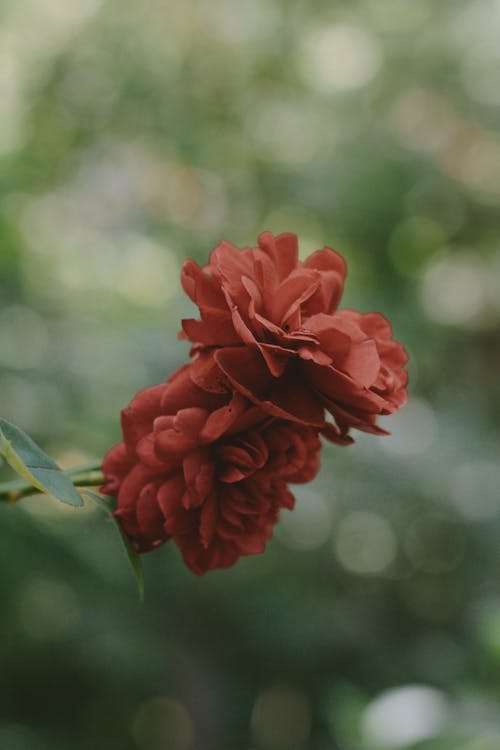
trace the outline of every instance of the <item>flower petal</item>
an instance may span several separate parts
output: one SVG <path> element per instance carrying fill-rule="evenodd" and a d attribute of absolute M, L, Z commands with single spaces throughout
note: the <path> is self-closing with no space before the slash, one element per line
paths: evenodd
<path fill-rule="evenodd" d="M 298 257 L 298 239 L 296 235 L 292 233 L 283 233 L 275 237 L 269 232 L 264 232 L 259 235 L 258 240 L 259 247 L 272 259 L 276 269 L 278 280 L 282 281 L 296 268 Z"/>
<path fill-rule="evenodd" d="M 323 408 L 314 394 L 300 378 L 299 374 L 285 374 L 277 380 L 270 374 L 263 359 L 257 351 L 243 347 L 238 348 L 227 348 L 216 351 L 215 359 L 234 387 L 252 401 L 258 404 L 267 412 L 275 416 L 309 425 L 320 426 L 324 424 Z"/>

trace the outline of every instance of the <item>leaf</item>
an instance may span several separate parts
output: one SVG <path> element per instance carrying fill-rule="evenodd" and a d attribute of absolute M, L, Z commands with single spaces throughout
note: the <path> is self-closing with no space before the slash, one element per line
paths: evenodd
<path fill-rule="evenodd" d="M 83 506 L 83 500 L 70 479 L 44 451 L 22 430 L 4 419 L 0 418 L 0 453 L 15 471 L 41 493 L 48 493 L 60 501 L 73 506 Z"/>
<path fill-rule="evenodd" d="M 144 602 L 144 579 L 141 559 L 135 550 L 130 540 L 125 533 L 119 523 L 115 520 L 115 524 L 122 540 L 123 545 L 134 574 L 136 581 L 140 600 Z"/>
<path fill-rule="evenodd" d="M 111 519 L 118 532 L 121 540 L 128 560 L 131 566 L 137 584 L 140 601 L 144 601 L 144 579 L 141 560 L 130 540 L 125 533 L 112 511 L 112 509 L 102 496 L 90 490 L 85 490 L 85 495 L 102 507 Z"/>
<path fill-rule="evenodd" d="M 103 508 L 110 517 L 114 518 L 113 513 L 113 508 L 112 504 L 107 502 L 104 496 L 90 489 L 84 488 L 84 493 L 87 497 Z M 110 498 L 108 499 L 114 502 L 114 498 Z"/>

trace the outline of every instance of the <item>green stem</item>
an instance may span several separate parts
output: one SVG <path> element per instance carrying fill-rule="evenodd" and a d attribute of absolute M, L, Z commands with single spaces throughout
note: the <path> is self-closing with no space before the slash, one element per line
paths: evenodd
<path fill-rule="evenodd" d="M 100 463 L 95 463 L 72 469 L 65 472 L 70 478 L 75 487 L 97 487 L 104 483 L 104 476 L 102 473 Z M 41 494 L 39 490 L 23 479 L 0 483 L 0 502 L 6 502 L 13 503 L 22 498 L 36 494 Z"/>

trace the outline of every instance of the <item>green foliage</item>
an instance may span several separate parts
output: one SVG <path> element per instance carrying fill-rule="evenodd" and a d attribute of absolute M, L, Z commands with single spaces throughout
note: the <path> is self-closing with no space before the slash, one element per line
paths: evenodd
<path fill-rule="evenodd" d="M 43 450 L 23 430 L 0 417 L 0 453 L 14 470 L 19 475 L 30 483 L 35 491 L 50 494 L 62 502 L 74 506 L 83 506 L 83 500 L 70 479 Z M 14 484 L 10 497 L 12 501 L 16 499 L 16 486 Z"/>
<path fill-rule="evenodd" d="M 113 514 L 110 504 L 111 498 L 107 499 L 100 495 L 90 490 L 86 490 L 85 495 L 104 509 L 109 519 L 111 519 L 116 529 L 123 546 L 124 551 L 133 573 L 137 586 L 140 600 L 144 601 L 144 578 L 141 559 L 135 550 L 130 540 L 125 534 L 121 526 Z"/>

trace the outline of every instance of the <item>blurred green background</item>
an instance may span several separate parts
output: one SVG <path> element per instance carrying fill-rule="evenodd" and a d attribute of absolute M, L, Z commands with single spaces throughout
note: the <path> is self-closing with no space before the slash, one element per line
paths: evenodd
<path fill-rule="evenodd" d="M 95 509 L 67 510 L 41 497 L 0 509 L 0 749 L 7 750 L 497 750 L 500 746 L 500 347 L 500 184 L 498 0 L 356 0 L 349 2 L 261 0 L 1 0 L 0 13 L 0 414 L 23 427 L 67 468 L 100 456 L 119 438 L 119 411 L 139 389 L 166 378 L 187 356 L 188 346 L 176 339 L 180 318 L 194 314 L 179 285 L 180 266 L 187 256 L 202 262 L 220 239 L 251 246 L 261 230 L 298 232 L 303 256 L 327 243 L 345 254 L 350 268 L 344 305 L 385 312 L 410 354 L 411 399 L 407 407 L 386 423 L 394 436 L 384 439 L 363 435 L 348 449 L 325 445 L 321 477 L 297 492 L 297 509 L 284 515 L 265 554 L 199 579 L 184 567 L 173 544 L 145 557 L 146 601 L 141 606 L 114 527 Z"/>

